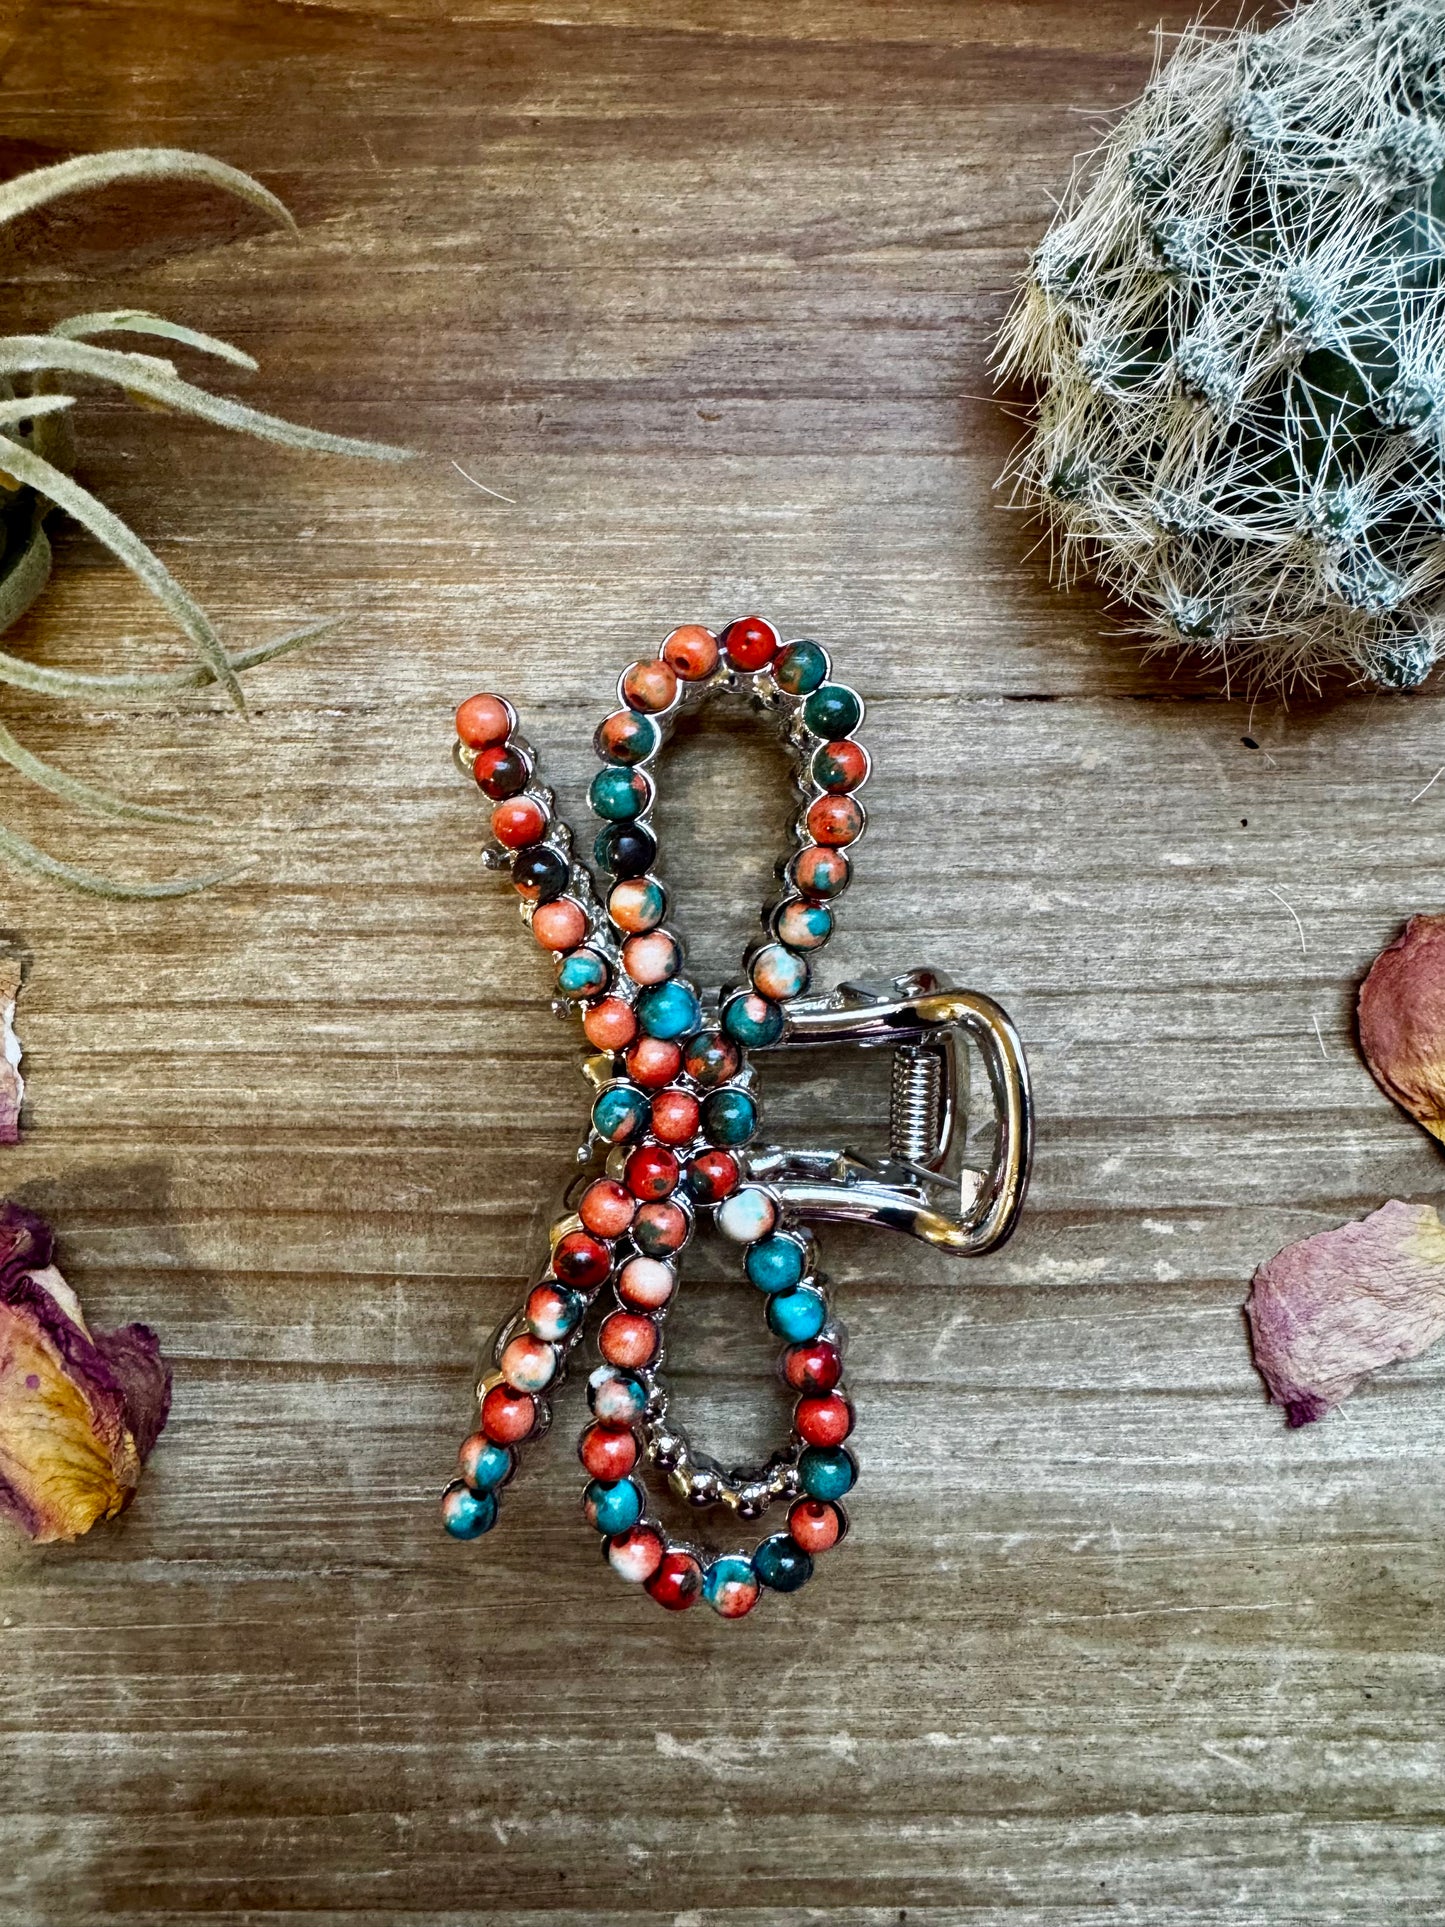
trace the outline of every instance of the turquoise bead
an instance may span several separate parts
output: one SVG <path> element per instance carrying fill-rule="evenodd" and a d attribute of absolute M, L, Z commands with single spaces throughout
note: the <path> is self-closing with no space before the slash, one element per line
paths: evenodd
<path fill-rule="evenodd" d="M 829 662 L 826 652 L 813 641 L 802 640 L 786 645 L 774 661 L 773 675 L 778 687 L 786 693 L 796 696 L 807 695 L 818 688 L 828 674 Z"/>
<path fill-rule="evenodd" d="M 498 1501 L 494 1492 L 475 1493 L 460 1480 L 447 1487 L 442 1500 L 443 1525 L 448 1533 L 459 1540 L 474 1540 L 492 1529 L 498 1515 Z"/>
<path fill-rule="evenodd" d="M 748 1248 L 745 1257 L 745 1270 L 750 1281 L 761 1290 L 770 1294 L 788 1290 L 797 1285 L 803 1274 L 805 1263 L 804 1251 L 795 1239 L 785 1235 L 774 1235 L 765 1238 Z"/>
<path fill-rule="evenodd" d="M 654 1038 L 672 1040 L 684 1037 L 697 1030 L 701 1021 L 701 1008 L 695 992 L 684 981 L 674 980 L 647 989 L 637 999 L 636 1012 L 639 1025 L 644 1034 Z"/>
<path fill-rule="evenodd" d="M 809 1340 L 817 1336 L 827 1321 L 827 1306 L 820 1293 L 804 1287 L 770 1296 L 766 1309 L 766 1322 L 774 1334 L 793 1343 Z"/>
<path fill-rule="evenodd" d="M 609 766 L 597 771 L 589 790 L 589 799 L 592 809 L 598 816 L 611 821 L 628 821 L 638 816 L 646 809 L 651 798 L 651 785 L 647 777 L 638 770 Z"/>
<path fill-rule="evenodd" d="M 844 1447 L 812 1446 L 801 1454 L 798 1465 L 800 1481 L 807 1495 L 818 1500 L 836 1501 L 848 1493 L 856 1482 L 857 1466 L 850 1452 Z"/>
<path fill-rule="evenodd" d="M 611 1483 L 594 1480 L 588 1483 L 583 1496 L 584 1511 L 589 1523 L 602 1534 L 610 1535 L 627 1531 L 638 1522 L 644 1509 L 642 1492 L 633 1480 L 624 1479 Z"/>
<path fill-rule="evenodd" d="M 591 998 L 600 994 L 606 988 L 610 973 L 605 959 L 595 952 L 584 947 L 570 953 L 562 959 L 557 968 L 556 980 L 558 989 L 564 997 L 575 1000 Z"/>
<path fill-rule="evenodd" d="M 782 1036 L 785 1026 L 784 1014 L 778 1005 L 754 992 L 733 997 L 724 1008 L 722 1022 L 726 1034 L 747 1049 L 760 1049 L 777 1042 Z"/>
<path fill-rule="evenodd" d="M 784 1593 L 793 1592 L 806 1583 L 813 1573 L 812 1557 L 785 1532 L 768 1537 L 754 1550 L 753 1563 L 758 1579 L 772 1590 Z"/>
<path fill-rule="evenodd" d="M 515 1455 L 509 1447 L 489 1441 L 480 1433 L 463 1444 L 461 1459 L 463 1477 L 470 1488 L 477 1493 L 493 1493 L 509 1479 L 515 1466 Z"/>
<path fill-rule="evenodd" d="M 809 696 L 803 706 L 803 718 L 807 728 L 816 735 L 830 740 L 851 735 L 862 720 L 863 709 L 861 701 L 855 692 L 842 684 L 824 683 Z"/>
<path fill-rule="evenodd" d="M 724 1147 L 744 1144 L 753 1136 L 758 1126 L 758 1111 L 754 1100 L 743 1090 L 723 1089 L 709 1094 L 704 1101 L 701 1114 L 703 1131 L 709 1142 Z"/>
<path fill-rule="evenodd" d="M 650 1115 L 650 1103 L 646 1096 L 634 1086 L 619 1084 L 610 1086 L 599 1093 L 592 1110 L 592 1122 L 599 1135 L 609 1143 L 619 1143 L 637 1134 L 645 1125 Z"/>

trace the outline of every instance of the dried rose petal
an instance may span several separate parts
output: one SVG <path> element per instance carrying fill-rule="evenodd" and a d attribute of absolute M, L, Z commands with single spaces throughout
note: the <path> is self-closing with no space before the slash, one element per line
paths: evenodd
<path fill-rule="evenodd" d="M 133 1498 L 143 1463 L 168 1417 L 171 1378 L 154 1333 L 139 1324 L 99 1336 L 91 1334 L 73 1292 L 50 1262 L 51 1230 L 39 1217 L 8 1201 L 0 1206 L 0 1511 L 37 1542 L 75 1539 L 101 1519 L 115 1517 Z"/>
<path fill-rule="evenodd" d="M 1445 1228 L 1433 1206 L 1390 1201 L 1368 1217 L 1287 1246 L 1257 1271 L 1245 1310 L 1250 1321 L 1256 1364 L 1275 1402 L 1283 1406 L 1290 1426 L 1308 1424 L 1339 1404 L 1365 1376 L 1386 1363 L 1419 1355 L 1445 1333 Z"/>
<path fill-rule="evenodd" d="M 21 983 L 21 966 L 17 960 L 0 958 L 0 1144 L 13 1144 L 19 1140 L 19 1124 L 24 1085 L 20 1072 L 21 1046 L 14 1029 L 15 1007 Z"/>
<path fill-rule="evenodd" d="M 1411 919 L 1402 935 L 1378 956 L 1361 989 L 1358 1008 L 1359 1037 L 1365 1058 L 1380 1087 L 1437 1138 L 1445 1138 L 1445 916 L 1417 915 Z"/>

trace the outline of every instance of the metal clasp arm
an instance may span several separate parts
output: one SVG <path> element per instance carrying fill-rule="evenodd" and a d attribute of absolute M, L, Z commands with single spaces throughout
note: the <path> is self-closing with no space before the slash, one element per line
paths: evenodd
<path fill-rule="evenodd" d="M 1014 1229 L 1028 1183 L 1033 1147 L 1033 1116 L 1027 1064 L 1019 1035 L 1003 1008 L 982 993 L 942 986 L 931 973 L 919 972 L 897 981 L 890 995 L 847 985 L 828 996 L 796 1000 L 786 1006 L 790 1029 L 777 1048 L 850 1042 L 866 1047 L 930 1047 L 944 1054 L 936 1146 L 925 1162 L 899 1156 L 896 1143 L 888 1158 L 875 1162 L 848 1150 L 767 1150 L 753 1153 L 751 1171 L 803 1218 L 873 1224 L 901 1230 L 954 1255 L 976 1255 L 1001 1245 Z M 958 1113 L 959 1074 L 953 1047 L 959 1031 L 975 1039 L 989 1076 L 996 1117 L 995 1154 L 986 1173 L 965 1169 L 955 1181 L 942 1174 Z"/>

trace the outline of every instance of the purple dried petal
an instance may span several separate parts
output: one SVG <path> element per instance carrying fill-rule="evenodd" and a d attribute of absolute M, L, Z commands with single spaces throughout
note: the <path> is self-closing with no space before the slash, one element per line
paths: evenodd
<path fill-rule="evenodd" d="M 134 1495 L 143 1463 L 166 1419 L 171 1378 L 153 1333 L 138 1325 L 93 1338 L 66 1283 L 53 1268 L 22 1269 L 22 1257 L 48 1256 L 51 1239 L 45 1222 L 9 1203 L 0 1208 L 0 1255 L 0 1511 L 36 1541 L 70 1540 L 123 1510 Z"/>
<path fill-rule="evenodd" d="M 1434 1207 L 1391 1201 L 1364 1219 L 1287 1246 L 1257 1271 L 1245 1310 L 1250 1322 L 1256 1363 L 1274 1401 L 1284 1407 L 1291 1427 L 1313 1422 L 1338 1405 L 1369 1373 L 1392 1361 L 1418 1356 L 1445 1333 L 1445 1229 Z"/>
<path fill-rule="evenodd" d="M 1379 955 L 1360 990 L 1357 1025 L 1363 1054 L 1380 1087 L 1437 1138 L 1445 1138 L 1445 916 L 1416 915 L 1399 938 Z"/>
<path fill-rule="evenodd" d="M 171 1404 L 172 1378 L 170 1366 L 161 1356 L 158 1335 L 146 1325 L 135 1323 L 95 1336 L 96 1350 L 110 1367 L 123 1392 L 127 1421 L 142 1463 L 147 1460 L 168 1418 Z"/>

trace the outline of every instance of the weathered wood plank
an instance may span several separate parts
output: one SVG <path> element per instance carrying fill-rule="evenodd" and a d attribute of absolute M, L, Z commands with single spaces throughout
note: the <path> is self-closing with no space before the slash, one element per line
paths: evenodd
<path fill-rule="evenodd" d="M 202 195 L 164 191 L 67 204 L 6 238 L 0 270 L 15 327 L 124 300 L 233 337 L 263 363 L 236 387 L 265 407 L 426 449 L 405 472 L 309 462 L 99 400 L 84 413 L 85 478 L 146 532 L 240 642 L 347 609 L 343 629 L 252 679 L 249 725 L 207 696 L 74 713 L 6 691 L 5 720 L 44 756 L 158 801 L 204 793 L 258 866 L 239 886 L 159 911 L 81 903 L 7 877 L 4 931 L 27 955 L 28 1128 L 7 1183 L 58 1223 L 66 1266 L 98 1318 L 147 1316 L 177 1361 L 176 1415 L 132 1514 L 74 1550 L 0 1554 L 0 1922 L 327 1927 L 895 1927 L 1361 1923 L 1438 1917 L 1445 1841 L 1441 1796 L 1442 1364 L 1429 1356 L 1381 1377 L 1335 1422 L 1290 1435 L 1261 1398 L 1238 1310 L 1251 1269 L 1284 1240 L 1438 1183 L 1438 1157 L 1371 1085 L 1350 1040 L 1353 983 L 1405 913 L 1431 903 L 1444 805 L 1437 696 L 1247 705 L 1133 653 L 1097 596 L 1051 591 L 1031 534 L 992 491 L 1015 428 L 989 399 L 989 341 L 1074 150 L 1148 72 L 1152 19 L 1125 5 L 602 0 L 571 21 L 530 0 L 282 5 L 279 0 L 58 0 L 3 20 L 6 171 L 107 143 L 175 141 L 257 168 L 299 211 L 299 244 Z M 829 642 L 870 700 L 871 828 L 830 967 L 864 976 L 927 960 L 1003 997 L 1030 1043 L 1043 1123 L 1036 1190 L 1017 1242 L 975 1267 L 841 1231 L 826 1246 L 851 1334 L 864 1470 L 849 1547 L 808 1595 L 737 1627 L 666 1619 L 610 1582 L 576 1516 L 576 1386 L 484 1549 L 446 1543 L 429 1504 L 466 1418 L 477 1347 L 535 1261 L 583 1115 L 572 1037 L 545 1014 L 546 970 L 477 866 L 479 812 L 447 761 L 450 706 L 485 681 L 513 691 L 574 808 L 615 670 L 675 621 L 757 606 Z M 669 762 L 666 865 L 703 975 L 732 967 L 787 814 L 771 751 L 724 723 Z M 781 1409 L 752 1295 L 704 1248 L 676 1322 L 679 1396 L 720 1446 L 764 1438 Z M 60 575 L 18 639 L 39 661 L 175 663 L 182 652 L 97 550 L 62 534 Z M 91 831 L 0 771 L 0 816 L 67 855 L 153 873 L 188 868 L 227 839 Z M 777 1131 L 812 1140 L 867 1130 L 879 1085 L 846 1060 L 766 1068 Z"/>

